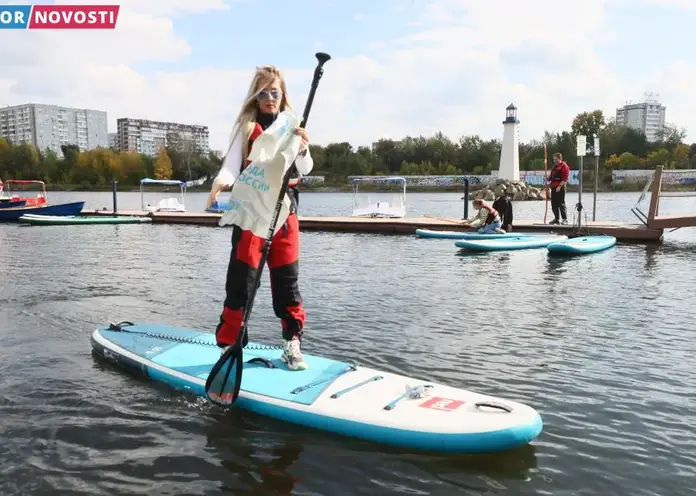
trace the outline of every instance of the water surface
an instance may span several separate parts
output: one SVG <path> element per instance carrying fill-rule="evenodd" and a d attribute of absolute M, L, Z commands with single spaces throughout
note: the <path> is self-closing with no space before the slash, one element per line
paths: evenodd
<path fill-rule="evenodd" d="M 89 335 L 95 326 L 112 321 L 144 320 L 213 330 L 222 306 L 230 229 L 177 225 L 23 226 L 0 223 L 0 464 L 0 494 L 174 494 L 178 495 L 253 494 L 353 495 L 358 494 L 461 495 L 692 495 L 696 470 L 695 353 L 693 296 L 696 229 L 668 233 L 662 245 L 621 244 L 603 253 L 572 259 L 550 258 L 545 250 L 469 255 L 461 254 L 451 240 L 429 240 L 408 236 L 302 232 L 301 287 L 308 311 L 306 350 L 338 359 L 354 359 L 369 366 L 513 399 L 534 406 L 544 418 L 544 433 L 528 447 L 503 454 L 479 456 L 432 455 L 391 448 L 295 426 L 240 411 L 223 412 L 205 402 L 124 373 L 90 355 Z M 265 272 L 249 332 L 254 340 L 279 343 L 281 330 L 272 310 Z M 409 215 L 461 217 L 460 194 L 409 194 Z M 302 215 L 347 215 L 351 194 L 306 194 L 301 197 Z M 634 221 L 630 209 L 638 195 L 621 193 L 598 197 L 600 219 Z M 85 199 L 92 208 L 110 207 L 109 193 L 49 193 L 53 202 Z M 544 202 L 515 203 L 515 218 L 543 218 Z M 694 199 L 663 199 L 663 212 L 696 211 Z M 120 193 L 120 208 L 138 208 L 140 193 Z M 205 203 L 205 193 L 188 194 L 191 210 Z"/>

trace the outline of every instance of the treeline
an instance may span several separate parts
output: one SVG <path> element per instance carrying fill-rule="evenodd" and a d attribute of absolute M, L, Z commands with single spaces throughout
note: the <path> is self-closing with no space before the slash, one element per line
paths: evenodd
<path fill-rule="evenodd" d="M 354 150 L 348 142 L 330 144 L 326 146 L 310 145 L 315 163 L 313 174 L 326 176 L 328 181 L 334 181 L 350 175 L 386 175 L 391 174 L 414 175 L 487 174 L 499 167 L 501 140 L 485 140 L 478 136 L 463 136 L 457 143 L 438 132 L 433 137 L 407 137 L 398 141 L 383 139 L 375 142 L 372 148 L 360 147 Z M 606 122 L 601 110 L 580 113 L 573 119 L 570 130 L 559 133 L 545 133 L 542 139 L 519 144 L 520 170 L 544 170 L 544 143 L 548 154 L 548 168 L 553 167 L 552 155 L 557 152 L 562 153 L 565 160 L 576 170 L 579 166 L 576 154 L 576 134 L 588 135 L 585 162 L 589 170 L 594 162 L 593 136 L 598 134 L 600 141 L 600 172 L 605 182 L 610 182 L 612 169 L 653 169 L 657 164 L 673 169 L 696 168 L 696 143 L 689 145 L 684 143 L 686 132 L 673 125 L 666 125 L 655 141 L 649 142 L 643 132 L 611 122 Z"/>
<path fill-rule="evenodd" d="M 63 159 L 51 151 L 40 151 L 27 144 L 12 145 L 0 137 L 0 179 L 40 179 L 53 186 L 72 185 L 85 188 L 106 186 L 115 179 L 124 185 L 137 185 L 142 178 L 193 180 L 205 177 L 213 178 L 220 168 L 221 160 L 213 154 L 202 156 L 184 147 L 169 147 L 162 149 L 157 157 L 105 149 L 82 152 L 74 145 L 62 146 Z M 488 174 L 499 167 L 500 140 L 485 140 L 478 136 L 463 136 L 456 142 L 440 133 L 430 137 L 406 137 L 400 140 L 380 139 L 371 147 L 360 146 L 355 150 L 349 142 L 333 143 L 325 146 L 310 145 L 315 164 L 312 175 L 324 175 L 327 183 L 343 183 L 348 175 L 423 175 Z M 570 130 L 559 133 L 545 133 L 542 139 L 520 144 L 520 170 L 544 170 L 544 143 L 548 152 L 548 168 L 552 166 L 552 153 L 560 152 L 573 169 L 578 169 L 575 135 L 582 134 L 589 136 L 586 160 L 589 169 L 593 160 L 593 137 L 596 133 L 600 139 L 600 169 L 604 184 L 611 181 L 611 171 L 615 169 L 650 169 L 662 164 L 668 169 L 696 168 L 696 144 L 684 144 L 685 131 L 668 124 L 653 142 L 649 142 L 642 132 L 606 120 L 601 110 L 580 113 L 573 119 Z"/>
<path fill-rule="evenodd" d="M 218 171 L 222 161 L 212 153 L 206 156 L 169 147 L 161 149 L 156 157 L 134 152 L 122 152 L 106 148 L 98 148 L 82 153 L 76 145 L 64 145 L 60 147 L 64 157 L 59 158 L 53 150 L 41 151 L 26 143 L 13 145 L 0 136 L 0 180 L 13 179 L 40 180 L 46 182 L 48 189 L 57 186 L 72 186 L 83 189 L 107 187 L 115 180 L 126 186 L 135 186 L 145 177 L 160 179 L 194 180 L 203 177 L 213 177 Z"/>

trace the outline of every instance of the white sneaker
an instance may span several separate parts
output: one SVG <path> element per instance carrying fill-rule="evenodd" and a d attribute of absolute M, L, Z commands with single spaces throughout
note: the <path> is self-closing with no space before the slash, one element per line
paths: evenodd
<path fill-rule="evenodd" d="M 300 339 L 294 336 L 293 339 L 285 342 L 284 348 L 280 358 L 282 362 L 286 363 L 289 369 L 294 370 L 304 370 L 308 368 L 308 366 L 304 359 L 300 349 Z"/>

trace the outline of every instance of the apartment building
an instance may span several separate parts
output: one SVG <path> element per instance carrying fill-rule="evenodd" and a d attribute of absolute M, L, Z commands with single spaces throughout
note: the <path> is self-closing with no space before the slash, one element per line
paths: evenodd
<path fill-rule="evenodd" d="M 97 110 L 72 108 L 52 105 L 28 103 L 20 105 L 0 108 L 0 135 L 15 144 L 28 143 L 43 151 L 47 149 L 53 150 L 58 156 L 62 157 L 61 145 L 77 145 L 81 151 L 87 151 L 99 147 L 108 147 L 107 118 L 106 112 Z"/>
<path fill-rule="evenodd" d="M 117 123 L 117 148 L 122 151 L 136 151 L 151 156 L 155 156 L 161 146 L 168 146 L 183 150 L 194 150 L 202 155 L 206 155 L 210 152 L 209 143 L 209 130 L 207 126 L 191 125 L 177 123 L 128 118 L 118 118 Z"/>
<path fill-rule="evenodd" d="M 655 141 L 657 138 L 657 133 L 664 128 L 665 120 L 666 107 L 657 100 L 653 98 L 651 94 L 646 94 L 642 102 L 634 103 L 627 102 L 627 104 L 616 110 L 616 124 L 630 127 L 634 129 L 640 130 L 645 134 L 648 141 Z"/>
<path fill-rule="evenodd" d="M 108 133 L 108 138 L 109 148 L 117 149 L 119 148 L 118 141 L 118 133 Z"/>

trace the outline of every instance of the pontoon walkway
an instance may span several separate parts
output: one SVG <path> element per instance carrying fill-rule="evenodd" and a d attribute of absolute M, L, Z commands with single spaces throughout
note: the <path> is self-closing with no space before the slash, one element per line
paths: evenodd
<path fill-rule="evenodd" d="M 301 216 L 299 219 L 301 231 L 343 232 L 385 234 L 399 234 L 414 235 L 416 229 L 448 230 L 457 231 L 474 231 L 460 225 L 461 220 L 429 217 L 421 217 L 394 219 L 386 218 L 328 217 L 315 217 Z M 640 224 L 588 221 L 586 231 L 583 223 L 583 233 L 602 234 L 614 236 L 620 241 L 661 242 L 664 229 L 652 229 Z M 125 211 L 119 210 L 117 215 L 152 216 L 152 223 L 177 224 L 184 224 L 216 226 L 222 214 L 201 212 L 161 212 Z M 573 233 L 574 225 L 548 225 L 535 221 L 516 221 L 514 225 L 515 232 L 534 232 L 538 233 L 553 232 L 564 234 Z M 84 210 L 83 215 L 113 215 L 112 211 L 100 210 Z"/>

